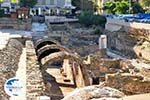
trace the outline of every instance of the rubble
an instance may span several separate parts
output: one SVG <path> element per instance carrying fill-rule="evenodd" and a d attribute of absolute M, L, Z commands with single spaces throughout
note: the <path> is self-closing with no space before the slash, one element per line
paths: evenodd
<path fill-rule="evenodd" d="M 147 53 L 144 53 L 149 46 L 149 39 L 148 41 L 149 35 L 149 31 L 147 30 L 133 29 L 129 29 L 129 27 L 123 27 L 119 29 L 119 31 L 110 32 L 106 30 L 105 32 L 108 37 L 108 49 L 111 49 L 111 51 L 104 50 L 100 50 L 98 47 L 98 35 L 94 35 L 92 32 L 87 29 L 85 29 L 75 26 L 74 25 L 71 31 L 71 27 L 69 33 L 73 33 L 75 34 L 70 34 L 64 33 L 64 34 L 68 35 L 64 38 L 66 39 L 61 39 L 62 41 L 65 40 L 65 45 L 64 43 L 62 44 L 66 46 L 67 47 L 72 51 L 76 52 L 80 55 L 82 56 L 83 62 L 86 66 L 84 68 L 88 71 L 85 71 L 89 78 L 90 84 L 91 85 L 99 84 L 104 83 L 105 86 L 107 86 L 118 89 L 123 92 L 127 95 L 130 95 L 144 93 L 148 93 L 150 92 L 149 87 L 149 65 L 142 62 L 136 63 L 131 59 L 147 58 L 145 57 L 149 58 L 148 54 L 147 54 L 149 50 L 147 50 Z M 112 51 L 116 51 L 114 52 L 117 56 L 112 57 L 107 55 L 108 51 L 110 52 Z M 141 51 L 138 51 L 135 49 L 137 46 L 141 46 Z M 141 58 L 137 55 L 142 51 L 142 56 Z M 105 98 L 98 99 L 100 100 L 107 99 Z M 142 50 L 146 49 L 143 52 Z M 117 58 L 118 56 L 119 53 L 119 58 Z M 72 25 L 68 26 L 72 27 Z M 65 28 L 67 28 L 66 25 Z M 72 67 L 71 63 L 70 64 Z M 142 67 L 145 66 L 147 67 Z"/>
<path fill-rule="evenodd" d="M 6 94 L 3 89 L 4 89 L 4 83 L 5 83 L 7 79 L 14 77 L 17 70 L 18 66 L 19 59 L 22 52 L 23 45 L 18 41 L 14 39 L 10 39 L 8 44 L 6 48 L 2 50 L 0 50 L 0 65 L 1 63 L 0 68 L 0 84 L 1 82 L 0 87 L 0 99 L 3 100 L 9 100 L 9 96 L 7 95 Z"/>
<path fill-rule="evenodd" d="M 94 86 L 90 86 L 79 89 L 77 89 L 71 93 L 63 99 L 61 100 L 108 100 L 106 99 L 111 100 L 119 100 L 119 98 L 121 98 L 125 96 L 124 93 L 121 92 L 115 89 L 107 87 L 99 86 L 101 85 L 98 85 Z"/>
<path fill-rule="evenodd" d="M 149 46 L 148 33 L 143 34 L 136 30 L 128 30 L 123 27 L 118 31 L 111 34 L 109 32 L 106 34 L 111 35 L 108 37 L 109 45 L 110 49 L 117 50 L 128 58 L 120 55 L 120 58 L 108 56 L 107 53 L 108 53 L 106 48 L 98 48 L 98 40 L 99 36 L 92 33 L 92 31 L 80 30 L 73 30 L 67 23 L 64 28 L 63 25 L 58 26 L 56 25 L 50 26 L 47 28 L 51 27 L 51 32 L 53 29 L 53 33 L 59 33 L 60 37 L 56 39 L 49 36 L 51 35 L 49 34 L 43 38 L 39 37 L 35 37 L 32 39 L 37 39 L 35 45 L 34 45 L 32 40 L 26 42 L 27 64 L 27 99 L 34 99 L 39 96 L 43 96 L 45 95 L 54 97 L 58 98 L 63 98 L 63 96 L 66 96 L 63 100 L 120 100 L 126 95 L 132 95 L 146 93 L 150 93 L 150 71 L 149 62 L 146 63 L 141 60 L 149 59 Z M 0 77 L 2 85 L 0 87 L 2 88 L 5 81 L 9 78 L 14 76 L 16 72 L 17 68 L 18 60 L 20 56 L 23 47 L 22 43 L 21 43 L 14 39 L 11 39 L 8 44 L 6 48 L 0 51 L 0 62 L 2 65 L 0 66 L 3 71 L 0 74 L 2 78 Z M 58 96 L 53 95 L 52 88 L 52 84 L 45 79 L 45 73 L 48 65 L 61 60 L 63 62 L 59 74 L 59 70 L 58 68 L 56 74 L 62 75 L 62 80 L 60 80 L 64 82 L 58 84 L 56 81 L 55 86 L 56 84 L 59 89 L 59 85 L 62 85 L 61 89 L 59 90 L 62 94 Z M 68 89 L 70 88 L 68 84 L 70 82 L 74 88 L 71 89 L 78 88 L 74 92 L 67 96 L 63 94 L 68 94 L 63 92 L 64 87 L 65 85 Z M 1 88 L 1 99 L 8 100 L 8 98 Z M 139 33 L 138 38 L 132 33 L 135 32 Z M 56 28 L 60 28 L 59 32 Z M 139 60 L 129 59 L 135 58 Z M 71 33 L 78 32 L 75 34 Z M 60 33 L 63 32 L 63 35 Z M 52 81 L 56 79 L 54 78 Z"/>

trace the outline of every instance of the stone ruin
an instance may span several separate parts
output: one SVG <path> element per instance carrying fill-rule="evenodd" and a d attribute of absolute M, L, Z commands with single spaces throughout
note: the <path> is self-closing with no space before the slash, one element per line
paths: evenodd
<path fill-rule="evenodd" d="M 45 38 L 41 38 L 33 42 L 30 38 L 22 43 L 17 40 L 12 39 L 8 41 L 6 48 L 0 51 L 1 55 L 3 55 L 0 60 L 2 64 L 6 66 L 8 64 L 12 68 L 9 74 L 4 72 L 0 75 L 4 77 L 4 79 L 1 78 L 2 84 L 9 78 L 14 76 L 17 68 L 18 59 L 20 57 L 23 46 L 26 48 L 26 56 L 27 62 L 26 60 L 27 76 L 27 100 L 38 100 L 42 96 L 50 96 L 48 89 L 51 89 L 51 84 L 49 84 L 45 78 L 47 75 L 46 70 L 50 64 L 56 61 L 62 61 L 62 65 L 60 69 L 61 74 L 63 77 L 63 81 L 68 81 L 73 84 L 74 84 L 75 88 L 79 88 L 69 95 L 65 96 L 63 100 L 80 100 L 78 99 L 86 100 L 90 100 L 88 99 L 95 100 L 97 99 L 102 100 L 108 100 L 113 99 L 115 100 L 120 99 L 126 95 L 130 95 L 141 94 L 150 92 L 150 74 L 149 67 L 137 67 L 135 63 L 128 59 L 116 59 L 107 55 L 106 49 L 107 45 L 99 45 L 100 48 L 97 50 L 98 46 L 97 44 L 94 46 L 97 46 L 96 50 L 94 50 L 94 53 L 86 56 L 82 56 L 70 48 L 66 45 L 62 44 L 56 40 L 51 38 L 47 37 Z M 130 37 L 126 36 L 125 30 L 124 32 L 120 37 L 119 33 L 121 30 L 117 33 L 112 34 L 112 37 L 108 37 L 108 42 L 113 36 L 117 36 L 115 40 L 111 40 L 112 44 L 107 46 L 108 48 L 112 48 L 119 44 L 119 50 L 123 51 L 123 46 L 121 43 L 125 43 L 129 39 L 128 43 L 132 43 L 134 44 L 137 39 L 134 41 L 130 41 Z M 5 100 L 9 98 L 4 92 L 1 88 L 1 98 Z M 138 44 L 142 46 L 142 50 L 150 46 L 142 41 L 143 42 Z M 82 35 L 77 38 L 83 38 L 88 41 L 88 36 L 82 36 Z M 126 47 L 124 48 L 128 49 L 127 54 L 130 52 L 131 48 Z M 129 35 L 134 36 L 131 30 Z M 98 37 L 90 37 L 91 40 Z M 145 54 L 142 51 L 142 57 L 144 57 Z M 149 41 L 147 37 L 144 41 Z M 140 63 L 140 61 L 136 60 L 136 63 Z M 125 37 L 127 38 L 124 40 L 120 40 Z M 5 62 L 6 58 L 9 62 Z M 113 43 L 117 43 L 114 46 Z M 77 43 L 77 46 L 73 48 L 75 48 L 79 45 Z M 16 57 L 17 59 L 11 59 Z M 16 62 L 12 64 L 11 62 Z M 62 95 L 61 99 L 64 97 Z M 147 34 L 143 36 L 147 36 Z M 68 40 L 66 43 L 70 41 Z M 107 40 L 103 41 L 106 42 Z M 144 48 L 143 46 L 144 43 Z"/>
<path fill-rule="evenodd" d="M 108 48 L 111 50 L 118 51 L 116 52 L 122 54 L 120 55 L 128 56 L 128 58 L 141 58 L 146 60 L 150 60 L 149 56 L 150 56 L 149 52 L 150 48 L 150 30 L 146 29 L 138 29 L 125 27 L 121 26 L 123 27 L 121 29 L 117 31 L 111 32 L 107 30 L 106 33 L 108 37 Z"/>
<path fill-rule="evenodd" d="M 59 43 L 55 41 L 50 38 L 37 40 L 39 42 L 35 42 L 36 54 L 37 52 L 38 59 L 42 66 L 42 70 L 46 70 L 49 63 L 63 59 L 63 65 L 61 69 L 60 70 L 63 76 L 64 76 L 64 80 L 69 80 L 73 83 L 74 83 L 77 88 L 83 87 L 91 85 L 97 85 L 102 84 L 103 86 L 110 87 L 114 88 L 122 92 L 126 95 L 131 95 L 144 93 L 148 93 L 150 92 L 149 87 L 150 82 L 149 77 L 149 68 L 147 67 L 143 67 L 142 69 L 136 66 L 131 60 L 124 58 L 120 59 L 116 59 L 107 54 L 106 50 L 107 46 L 110 49 L 119 51 L 120 53 L 117 52 L 117 54 L 120 54 L 129 58 L 133 58 L 138 56 L 139 53 L 136 54 L 135 50 L 133 48 L 138 42 L 139 41 L 144 37 L 144 41 L 148 41 L 149 34 L 147 30 L 145 30 L 145 34 L 139 35 L 140 39 L 136 38 L 134 34 L 136 30 L 138 35 L 140 31 L 141 30 L 132 29 L 130 30 L 123 27 L 118 31 L 114 32 L 105 31 L 105 32 L 108 37 L 109 38 L 105 41 L 108 41 L 108 45 L 103 46 L 102 44 L 98 46 L 97 41 L 91 42 L 93 40 L 98 40 L 97 36 L 89 34 L 85 35 L 86 34 L 80 34 L 80 32 L 77 34 L 72 35 L 70 31 L 70 37 L 69 34 L 65 34 L 66 37 L 60 38 Z M 79 51 L 84 51 L 84 49 L 86 53 L 82 55 L 82 52 Z M 137 64 L 140 61 L 136 60 Z M 78 45 L 81 44 L 81 47 Z M 52 29 L 54 28 L 50 26 Z M 36 47 L 40 45 L 38 48 Z M 142 55 L 146 55 L 144 54 L 142 53 Z M 50 34 L 49 37 L 51 37 Z M 147 44 L 146 47 L 148 47 Z M 147 58 L 149 58 L 148 55 Z M 146 44 L 145 42 L 144 45 Z M 86 55 L 89 54 L 91 55 Z"/>
<path fill-rule="evenodd" d="M 150 80 L 144 80 L 149 78 L 148 77 L 148 76 L 142 74 L 143 71 L 139 69 L 135 66 L 132 63 L 132 62 L 126 59 L 113 59 L 108 56 L 106 52 L 102 52 L 106 50 L 104 49 L 103 49 L 96 53 L 92 55 L 90 55 L 86 57 L 82 57 L 76 53 L 66 48 L 55 42 L 51 42 L 46 39 L 45 38 L 45 43 L 43 38 L 42 40 L 37 41 L 35 46 L 40 63 L 42 64 L 43 70 L 47 70 L 46 69 L 47 64 L 52 62 L 56 60 L 63 59 L 63 61 L 62 74 L 69 80 L 74 83 L 76 87 L 83 87 L 91 85 L 98 85 L 103 84 L 103 86 L 106 86 L 114 88 L 119 90 L 126 95 L 131 95 L 144 93 L 148 93 L 150 92 L 149 87 L 150 89 Z M 148 70 L 150 69 L 146 69 L 144 70 Z M 63 99 L 66 100 L 68 99 Z"/>

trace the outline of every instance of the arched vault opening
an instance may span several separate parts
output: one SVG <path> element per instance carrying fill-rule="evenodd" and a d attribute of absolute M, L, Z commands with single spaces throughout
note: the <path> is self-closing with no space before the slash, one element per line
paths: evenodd
<path fill-rule="evenodd" d="M 49 50 L 44 50 L 43 52 L 38 55 L 38 59 L 39 61 L 43 58 L 49 55 L 54 53 L 62 51 L 59 49 L 47 49 Z"/>
<path fill-rule="evenodd" d="M 54 45 L 52 44 L 58 45 L 59 44 L 56 40 L 48 38 L 43 38 L 45 39 L 40 39 L 35 42 L 35 47 L 36 51 L 46 45 Z"/>
<path fill-rule="evenodd" d="M 44 46 L 41 48 L 37 50 L 37 54 L 40 55 L 47 50 L 55 49 L 59 49 L 61 51 L 71 52 L 70 53 L 72 52 L 68 49 L 60 45 L 51 44 L 53 45 L 48 45 Z"/>
<path fill-rule="evenodd" d="M 70 62 L 75 62 L 77 66 L 69 66 L 72 68 L 69 68 L 73 70 L 72 73 L 74 77 L 72 78 L 75 80 L 73 80 L 75 83 L 77 87 L 81 87 L 89 85 L 89 82 L 88 75 L 86 75 L 87 73 L 85 69 L 86 66 L 83 62 L 80 56 L 75 54 L 69 53 L 65 51 L 62 51 L 58 52 L 52 53 L 42 58 L 40 61 L 42 65 L 43 66 L 47 66 L 47 65 L 56 61 L 58 61 L 62 59 L 72 61 Z"/>

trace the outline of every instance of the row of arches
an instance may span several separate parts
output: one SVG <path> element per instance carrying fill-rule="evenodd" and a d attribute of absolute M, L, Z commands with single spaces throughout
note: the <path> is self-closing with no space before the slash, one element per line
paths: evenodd
<path fill-rule="evenodd" d="M 77 86 L 75 87 L 83 87 L 89 85 L 89 81 L 86 71 L 85 67 L 87 66 L 83 63 L 83 62 L 81 57 L 78 54 L 74 53 L 70 50 L 63 46 L 55 40 L 54 40 L 50 38 L 44 38 L 37 40 L 35 43 L 35 48 L 37 53 L 38 59 L 42 66 L 44 67 L 46 66 L 47 68 L 47 65 L 52 63 L 58 61 L 62 60 L 63 62 L 63 68 L 62 68 L 65 75 L 67 77 Z"/>

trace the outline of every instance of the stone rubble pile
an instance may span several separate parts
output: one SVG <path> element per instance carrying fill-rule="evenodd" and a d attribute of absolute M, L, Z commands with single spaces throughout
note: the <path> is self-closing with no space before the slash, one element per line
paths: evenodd
<path fill-rule="evenodd" d="M 14 39 L 10 39 L 6 48 L 2 50 L 0 50 L 0 100 L 9 100 L 9 98 L 4 91 L 4 83 L 5 83 L 7 79 L 14 77 L 17 70 L 18 66 L 19 59 L 22 52 L 23 45 L 18 41 Z"/>
<path fill-rule="evenodd" d="M 95 55 L 89 55 L 91 56 L 87 58 L 89 59 L 85 61 L 89 61 L 87 69 L 88 71 L 88 73 L 91 79 L 95 78 L 99 79 L 96 81 L 99 81 L 99 84 L 102 83 L 106 86 L 111 87 L 117 89 L 121 91 L 127 95 L 131 95 L 145 93 L 150 93 L 150 82 L 149 78 L 150 74 L 150 70 L 149 72 L 150 67 L 143 67 L 142 69 L 142 64 L 140 68 L 135 66 L 131 61 L 123 59 L 115 59 L 105 58 L 101 58 L 101 56 Z"/>
<path fill-rule="evenodd" d="M 96 86 L 90 86 L 79 89 L 77 89 L 71 93 L 63 99 L 61 100 L 98 100 L 96 99 L 101 100 L 119 100 L 119 98 L 121 98 L 125 96 L 124 93 L 121 92 L 115 89 L 107 87 L 105 87 L 98 85 L 94 85 Z"/>

